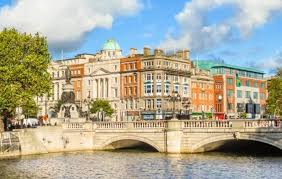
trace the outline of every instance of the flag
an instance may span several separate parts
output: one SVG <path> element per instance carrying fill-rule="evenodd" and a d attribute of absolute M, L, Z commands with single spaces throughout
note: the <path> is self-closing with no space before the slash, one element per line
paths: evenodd
<path fill-rule="evenodd" d="M 236 87 L 241 87 L 241 83 L 238 73 L 236 73 Z"/>

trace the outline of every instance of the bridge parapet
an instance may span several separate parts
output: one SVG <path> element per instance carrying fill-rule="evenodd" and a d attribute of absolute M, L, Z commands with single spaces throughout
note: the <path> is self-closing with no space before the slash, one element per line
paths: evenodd
<path fill-rule="evenodd" d="M 191 120 L 187 121 L 182 121 L 183 123 L 183 128 L 232 128 L 232 121 L 226 121 L 210 120 Z"/>
<path fill-rule="evenodd" d="M 98 122 L 94 123 L 94 129 L 144 129 L 161 128 L 166 128 L 167 126 L 167 121 L 137 121 L 135 122 Z"/>

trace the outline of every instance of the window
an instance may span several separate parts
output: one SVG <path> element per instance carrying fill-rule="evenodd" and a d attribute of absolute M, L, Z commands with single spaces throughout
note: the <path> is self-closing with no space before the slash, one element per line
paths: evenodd
<path fill-rule="evenodd" d="M 129 95 L 132 95 L 132 87 L 129 87 Z"/>
<path fill-rule="evenodd" d="M 183 88 L 183 94 L 188 94 L 188 85 L 185 85 Z"/>
<path fill-rule="evenodd" d="M 250 86 L 250 81 L 248 79 L 246 82 L 246 86 L 250 87 L 248 86 Z"/>
<path fill-rule="evenodd" d="M 114 96 L 117 97 L 118 91 L 117 93 L 117 89 L 114 89 Z"/>
<path fill-rule="evenodd" d="M 153 80 L 152 79 L 152 74 L 147 74 L 146 76 L 146 80 L 149 81 Z"/>
<path fill-rule="evenodd" d="M 232 97 L 233 93 L 233 90 L 228 89 L 227 91 L 227 95 L 228 97 Z"/>
<path fill-rule="evenodd" d="M 147 84 L 143 87 L 145 87 L 145 94 L 149 94 L 153 93 L 153 84 Z"/>
<path fill-rule="evenodd" d="M 257 82 L 254 82 L 254 87 L 258 87 Z"/>
<path fill-rule="evenodd" d="M 161 99 L 157 99 L 156 104 L 157 108 L 161 108 Z"/>
<path fill-rule="evenodd" d="M 265 93 L 260 93 L 260 98 L 261 100 L 265 100 Z"/>
<path fill-rule="evenodd" d="M 77 87 L 80 87 L 81 81 L 79 79 L 77 82 Z"/>
<path fill-rule="evenodd" d="M 253 94 L 253 98 L 256 99 L 258 99 L 258 92 L 254 92 Z"/>
<path fill-rule="evenodd" d="M 88 73 L 90 74 L 91 73 L 91 69 L 89 67 L 88 69 Z"/>
<path fill-rule="evenodd" d="M 161 93 L 161 85 L 159 84 L 157 84 L 157 93 Z"/>
<path fill-rule="evenodd" d="M 134 87 L 135 95 L 137 95 L 137 87 L 136 86 Z"/>
<path fill-rule="evenodd" d="M 115 72 L 117 69 L 117 65 L 114 65 Z"/>
<path fill-rule="evenodd" d="M 228 103 L 228 110 L 232 110 L 233 108 L 233 104 L 232 103 Z"/>
<path fill-rule="evenodd" d="M 237 90 L 237 98 L 242 98 L 242 91 L 241 90 Z"/>
<path fill-rule="evenodd" d="M 246 95 L 245 96 L 246 98 L 250 98 L 251 96 L 251 92 L 250 91 L 246 91 Z"/>
<path fill-rule="evenodd" d="M 233 79 L 232 78 L 228 78 L 227 80 L 227 84 L 230 85 L 234 84 L 233 83 Z"/>
<path fill-rule="evenodd" d="M 91 80 L 88 80 L 88 84 L 90 87 L 91 83 Z"/>
<path fill-rule="evenodd" d="M 165 93 L 168 93 L 166 94 L 170 93 L 170 89 L 169 91 L 170 88 L 170 85 L 169 84 L 165 84 Z"/>
<path fill-rule="evenodd" d="M 179 85 L 175 85 L 174 87 L 174 91 L 177 93 L 179 93 Z"/>
<path fill-rule="evenodd" d="M 115 77 L 115 82 L 117 85 L 117 77 Z"/>
<path fill-rule="evenodd" d="M 178 76 L 175 76 L 174 79 L 175 82 L 178 82 L 179 78 Z"/>
<path fill-rule="evenodd" d="M 187 83 L 188 79 L 187 81 L 187 77 L 184 77 L 184 83 Z"/>
<path fill-rule="evenodd" d="M 261 88 L 265 88 L 265 83 L 261 83 Z"/>
<path fill-rule="evenodd" d="M 169 79 L 169 77 L 166 73 L 164 77 L 167 82 Z"/>
<path fill-rule="evenodd" d="M 88 96 L 86 97 L 91 97 L 91 91 L 88 91 Z"/>
<path fill-rule="evenodd" d="M 157 80 L 161 80 L 161 74 L 159 72 L 157 75 Z"/>

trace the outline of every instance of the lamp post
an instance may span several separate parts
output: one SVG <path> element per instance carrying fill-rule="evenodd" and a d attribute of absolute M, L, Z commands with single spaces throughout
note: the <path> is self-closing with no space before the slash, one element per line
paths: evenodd
<path fill-rule="evenodd" d="M 177 120 L 176 114 L 175 111 L 175 102 L 181 101 L 181 97 L 178 92 L 174 91 L 172 91 L 172 95 L 168 95 L 169 101 L 173 102 L 173 116 L 172 120 Z"/>
<path fill-rule="evenodd" d="M 141 107 L 139 109 L 139 119 L 142 120 L 141 113 L 141 111 L 145 108 Z"/>
<path fill-rule="evenodd" d="M 220 103 L 218 110 L 220 110 L 215 112 L 221 112 L 222 107 L 221 109 L 221 107 L 222 95 L 218 95 L 217 98 L 218 103 Z M 225 116 L 224 114 L 224 118 L 225 120 Z"/>
<path fill-rule="evenodd" d="M 188 115 L 188 119 L 190 119 L 190 110 L 191 102 L 189 99 L 185 101 L 182 102 L 184 103 L 182 103 L 184 108 L 186 109 L 185 114 L 186 115 Z"/>

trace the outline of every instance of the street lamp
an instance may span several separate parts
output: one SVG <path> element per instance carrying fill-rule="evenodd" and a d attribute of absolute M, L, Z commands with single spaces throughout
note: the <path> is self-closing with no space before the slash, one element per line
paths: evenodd
<path fill-rule="evenodd" d="M 181 97 L 178 92 L 174 91 L 172 91 L 172 95 L 168 95 L 169 101 L 173 102 L 173 116 L 172 120 L 177 120 L 176 114 L 175 111 L 175 102 L 181 101 Z"/>
<path fill-rule="evenodd" d="M 186 109 L 185 114 L 188 115 L 188 119 L 190 119 L 190 110 L 191 102 L 188 98 L 188 100 L 183 101 L 183 103 L 182 103 L 184 108 Z"/>
<path fill-rule="evenodd" d="M 141 111 L 145 108 L 141 107 L 139 109 L 139 119 L 142 120 L 141 113 Z"/>

